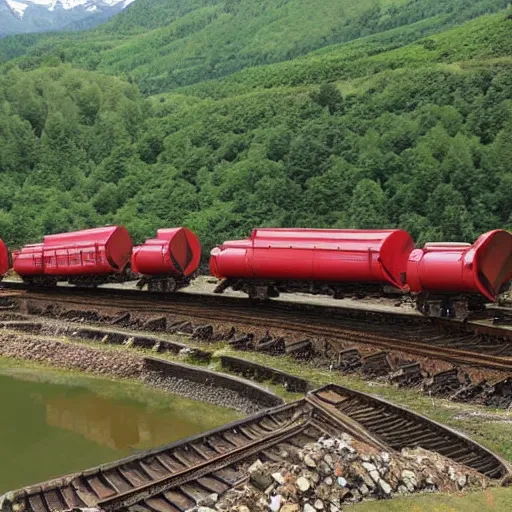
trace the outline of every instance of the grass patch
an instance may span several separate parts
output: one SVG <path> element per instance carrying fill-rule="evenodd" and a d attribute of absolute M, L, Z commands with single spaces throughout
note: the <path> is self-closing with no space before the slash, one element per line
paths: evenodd
<path fill-rule="evenodd" d="M 395 498 L 389 501 L 380 501 L 364 502 L 353 506 L 349 509 L 358 512 L 476 512 L 486 511 L 499 512 L 509 512 L 512 508 L 512 489 L 496 488 L 487 490 L 480 492 L 460 493 L 454 494 L 435 494 L 416 496 L 410 496 L 402 498 Z"/>

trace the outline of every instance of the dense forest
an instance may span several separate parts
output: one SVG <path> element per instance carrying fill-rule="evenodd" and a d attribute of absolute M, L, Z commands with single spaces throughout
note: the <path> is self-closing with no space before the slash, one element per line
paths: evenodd
<path fill-rule="evenodd" d="M 267 0 L 256 3 L 245 0 L 138 0 L 124 12 L 95 30 L 75 34 L 23 35 L 0 40 L 0 236 L 13 247 L 38 239 L 44 234 L 110 223 L 124 223 L 138 242 L 162 226 L 187 225 L 200 235 L 205 251 L 226 238 L 246 236 L 254 226 L 291 226 L 369 228 L 399 226 L 410 231 L 418 243 L 439 240 L 473 240 L 485 230 L 512 225 L 512 12 L 502 0 L 432 1 L 327 0 L 319 5 L 301 0 Z"/>

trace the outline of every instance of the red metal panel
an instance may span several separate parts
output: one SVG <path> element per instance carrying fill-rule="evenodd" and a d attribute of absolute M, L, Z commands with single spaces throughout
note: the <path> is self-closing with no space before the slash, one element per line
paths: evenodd
<path fill-rule="evenodd" d="M 132 256 L 132 270 L 139 273 L 147 275 L 158 275 L 189 276 L 196 271 L 200 263 L 201 251 L 200 243 L 198 238 L 193 232 L 186 228 L 178 227 L 180 228 L 160 229 L 157 232 L 157 238 L 153 239 L 148 239 L 143 245 L 135 247 Z"/>
<path fill-rule="evenodd" d="M 494 230 L 480 236 L 473 245 L 465 244 L 428 244 L 422 249 L 416 249 L 410 255 L 407 267 L 407 285 L 411 292 L 416 293 L 426 292 L 433 293 L 480 293 L 493 302 L 502 285 L 509 277 L 512 272 L 512 234 L 503 230 Z"/>
<path fill-rule="evenodd" d="M 13 268 L 18 275 L 25 276 L 42 275 L 44 270 L 43 265 L 43 246 L 42 242 L 37 244 L 30 244 L 25 246 L 20 250 L 13 254 Z"/>
<path fill-rule="evenodd" d="M 218 277 L 253 278 L 282 280 L 296 280 L 342 282 L 389 282 L 401 288 L 409 254 L 413 248 L 413 242 L 409 234 L 400 230 L 336 230 L 286 229 L 254 229 L 249 240 L 226 242 L 212 251 L 210 263 L 211 272 Z"/>

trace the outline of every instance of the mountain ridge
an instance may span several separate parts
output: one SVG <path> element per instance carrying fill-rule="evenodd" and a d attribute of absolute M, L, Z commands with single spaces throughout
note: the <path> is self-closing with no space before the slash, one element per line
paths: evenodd
<path fill-rule="evenodd" d="M 22 33 L 32 33 L 65 30 L 72 30 L 76 28 L 89 28 L 104 22 L 130 5 L 135 0 L 0 0 L 0 37 Z"/>

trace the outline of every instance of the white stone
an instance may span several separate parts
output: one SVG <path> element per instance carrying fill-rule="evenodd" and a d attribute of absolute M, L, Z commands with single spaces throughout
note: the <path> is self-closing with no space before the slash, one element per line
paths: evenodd
<path fill-rule="evenodd" d="M 340 477 L 337 478 L 337 484 L 342 487 L 346 487 L 347 483 L 346 479 L 340 476 Z"/>
<path fill-rule="evenodd" d="M 329 476 L 324 479 L 324 483 L 329 486 L 332 486 L 333 485 L 333 481 L 332 477 Z"/>
<path fill-rule="evenodd" d="M 369 473 L 370 476 L 375 483 L 378 483 L 380 479 L 379 471 L 375 470 Z"/>
<path fill-rule="evenodd" d="M 270 510 L 273 512 L 277 512 L 280 510 L 282 502 L 282 496 L 280 495 L 270 496 Z"/>
<path fill-rule="evenodd" d="M 281 485 L 284 484 L 285 480 L 283 475 L 281 473 L 277 472 L 272 474 L 272 478 L 279 484 Z"/>
<path fill-rule="evenodd" d="M 314 508 L 317 510 L 323 510 L 324 508 L 324 504 L 321 499 L 317 499 L 314 503 Z"/>
<path fill-rule="evenodd" d="M 326 454 L 325 456 L 324 454 L 323 460 L 328 464 L 332 466 L 334 464 L 334 460 L 332 456 L 330 454 Z"/>
<path fill-rule="evenodd" d="M 304 493 L 305 492 L 306 492 L 310 489 L 311 485 L 309 481 L 305 478 L 304 477 L 300 477 L 296 480 L 296 484 L 300 491 Z"/>
<path fill-rule="evenodd" d="M 390 456 L 388 452 L 382 452 L 381 455 L 381 460 L 385 463 L 389 463 L 390 459 Z"/>
<path fill-rule="evenodd" d="M 464 488 L 465 487 L 467 482 L 467 478 L 466 475 L 462 475 L 458 477 L 457 482 L 458 485 L 460 489 Z"/>
<path fill-rule="evenodd" d="M 308 503 L 306 503 L 303 508 L 303 512 L 316 512 L 316 509 Z"/>
<path fill-rule="evenodd" d="M 316 463 L 309 455 L 305 455 L 304 458 L 304 463 L 310 468 L 316 468 L 317 464 Z"/>
<path fill-rule="evenodd" d="M 363 483 L 359 488 L 359 490 L 362 496 L 367 496 L 369 494 L 369 490 L 366 484 Z"/>
<path fill-rule="evenodd" d="M 391 494 L 392 489 L 390 485 L 384 480 L 380 479 L 378 483 L 383 492 L 388 495 Z"/>
<path fill-rule="evenodd" d="M 377 469 L 375 465 L 371 463 L 367 462 L 363 462 L 362 465 L 366 470 L 366 471 L 370 473 L 371 472 L 376 470 Z"/>

